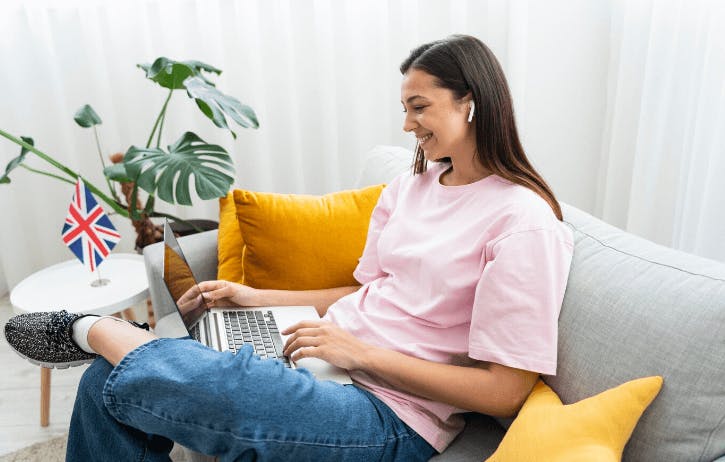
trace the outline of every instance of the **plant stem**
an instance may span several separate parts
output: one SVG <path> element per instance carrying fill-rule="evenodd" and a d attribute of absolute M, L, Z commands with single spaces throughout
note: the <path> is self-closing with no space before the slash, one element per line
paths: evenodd
<path fill-rule="evenodd" d="M 150 147 L 152 141 L 155 133 L 158 126 L 165 114 L 167 106 L 171 97 L 173 93 L 173 89 L 170 89 L 169 93 L 156 120 L 146 144 L 146 148 Z M 159 137 L 160 139 L 160 132 Z"/>
<path fill-rule="evenodd" d="M 0 135 L 10 140 L 29 151 L 33 152 L 39 157 L 65 173 L 73 179 L 75 180 L 79 175 L 75 172 L 37 149 L 32 145 L 27 143 L 20 139 L 15 137 L 4 131 L 0 129 Z"/>
<path fill-rule="evenodd" d="M 76 183 L 66 178 L 47 172 L 35 169 L 28 166 L 24 164 L 20 164 L 19 167 L 21 167 L 32 172 L 43 175 L 58 179 L 59 180 L 68 183 L 72 185 L 76 185 L 74 184 Z"/>
<path fill-rule="evenodd" d="M 155 201 L 155 197 L 153 193 L 148 195 L 147 203 L 143 211 L 143 213 L 147 214 L 147 215 L 153 212 L 154 205 Z"/>
<path fill-rule="evenodd" d="M 130 196 L 129 215 L 132 220 L 138 220 L 142 217 L 138 212 L 137 208 L 138 192 L 138 184 L 134 182 L 134 186 Z"/>
<path fill-rule="evenodd" d="M 160 148 L 161 136 L 166 116 L 166 108 L 164 108 L 163 117 L 162 117 L 158 133 L 156 145 L 157 148 Z"/>
<path fill-rule="evenodd" d="M 31 152 L 66 174 L 73 180 L 77 180 L 78 177 L 82 177 L 80 174 L 72 170 L 36 148 L 32 145 L 27 143 L 20 139 L 15 137 L 0 129 L 0 135 Z M 103 193 L 95 186 L 84 178 L 83 179 L 88 188 L 99 198 L 111 207 L 115 211 L 124 217 L 128 217 L 128 211 Z"/>
<path fill-rule="evenodd" d="M 98 152 L 102 167 L 105 172 L 106 165 L 103 156 L 97 131 L 96 125 L 93 125 L 93 130 L 97 147 Z M 104 172 L 104 176 L 107 183 L 109 189 L 115 201 L 120 201 L 116 191 L 112 186 L 107 176 L 106 178 Z"/>

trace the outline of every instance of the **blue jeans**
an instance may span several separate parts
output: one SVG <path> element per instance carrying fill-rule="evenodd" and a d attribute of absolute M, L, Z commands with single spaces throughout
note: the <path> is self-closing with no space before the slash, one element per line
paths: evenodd
<path fill-rule="evenodd" d="M 316 380 L 306 369 L 290 370 L 273 360 L 261 360 L 246 346 L 237 355 L 217 352 L 191 340 L 159 339 L 141 346 L 128 354 L 115 368 L 100 357 L 85 371 L 79 386 L 70 427 L 66 461 L 120 460 L 147 461 L 167 461 L 174 441 L 201 453 L 218 456 L 221 461 L 283 460 L 306 461 L 428 460 L 436 451 L 403 422 L 383 403 L 370 393 L 355 386 Z"/>

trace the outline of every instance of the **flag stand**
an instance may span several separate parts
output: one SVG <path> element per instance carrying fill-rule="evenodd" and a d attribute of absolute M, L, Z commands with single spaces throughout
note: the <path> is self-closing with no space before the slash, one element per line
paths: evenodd
<path fill-rule="evenodd" d="M 90 285 L 93 287 L 102 287 L 107 285 L 111 283 L 109 279 L 101 278 L 100 272 L 100 268 L 97 267 L 96 270 L 98 278 L 98 279 L 91 282 Z"/>

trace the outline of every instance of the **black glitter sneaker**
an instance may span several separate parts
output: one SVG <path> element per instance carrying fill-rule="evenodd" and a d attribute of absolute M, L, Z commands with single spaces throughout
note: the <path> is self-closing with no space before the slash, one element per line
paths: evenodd
<path fill-rule="evenodd" d="M 92 362 L 98 356 L 93 353 L 89 353 L 81 349 L 72 339 L 72 327 L 74 322 L 81 318 L 90 315 L 76 314 L 64 310 L 51 312 L 38 312 L 19 315 L 12 317 L 5 326 L 5 336 L 12 349 L 22 357 L 32 363 L 43 367 L 63 369 Z M 148 330 L 148 324 L 141 324 L 131 321 L 127 321 L 136 326 Z"/>

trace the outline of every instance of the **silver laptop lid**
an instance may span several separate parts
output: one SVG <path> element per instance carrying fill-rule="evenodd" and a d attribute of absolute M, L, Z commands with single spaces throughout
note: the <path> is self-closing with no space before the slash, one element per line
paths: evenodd
<path fill-rule="evenodd" d="M 204 314 L 208 308 L 202 295 L 192 271 L 170 226 L 167 219 L 164 219 L 164 230 L 163 237 L 164 241 L 163 274 L 164 282 L 184 323 L 191 336 L 191 329 Z"/>

